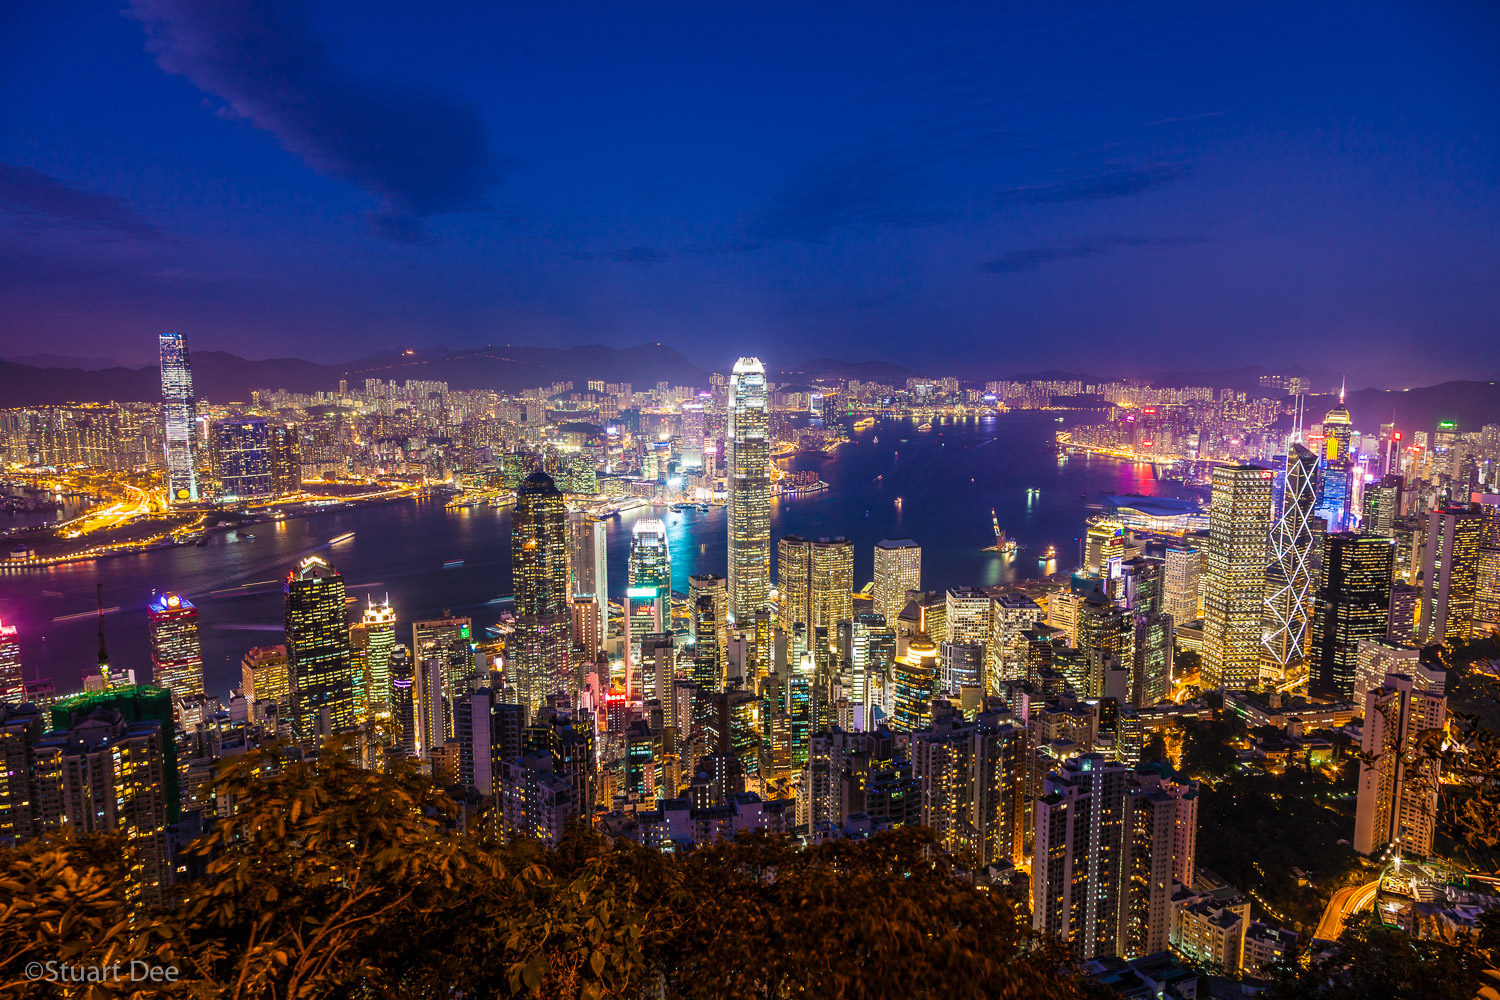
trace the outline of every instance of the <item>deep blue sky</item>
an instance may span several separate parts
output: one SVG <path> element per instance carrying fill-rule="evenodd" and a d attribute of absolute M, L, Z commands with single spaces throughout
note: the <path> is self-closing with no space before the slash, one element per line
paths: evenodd
<path fill-rule="evenodd" d="M 7 6 L 0 32 L 0 355 L 46 352 L 146 361 L 157 330 L 187 331 L 195 348 L 334 361 L 401 344 L 666 342 L 708 366 L 750 351 L 789 365 L 816 355 L 889 360 L 924 369 L 1067 367 L 1122 371 L 1296 364 L 1406 382 L 1500 374 L 1500 15 L 1495 4 L 1111 4 L 1063 16 L 1050 5 L 424 4 L 322 0 L 52 0 Z"/>

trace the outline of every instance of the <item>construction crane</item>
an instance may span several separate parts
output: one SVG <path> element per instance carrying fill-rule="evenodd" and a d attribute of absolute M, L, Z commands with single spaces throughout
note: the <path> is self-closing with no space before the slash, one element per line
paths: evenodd
<path fill-rule="evenodd" d="M 1015 541 L 1007 538 L 1006 533 L 999 525 L 996 511 L 992 508 L 992 525 L 995 538 L 995 545 L 985 547 L 982 551 L 992 551 L 1004 555 L 1012 555 L 1016 552 L 1018 547 Z"/>

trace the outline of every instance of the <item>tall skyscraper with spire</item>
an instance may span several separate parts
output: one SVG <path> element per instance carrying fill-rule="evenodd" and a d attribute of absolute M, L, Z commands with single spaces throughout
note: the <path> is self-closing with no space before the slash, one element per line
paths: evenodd
<path fill-rule="evenodd" d="M 768 606 L 770 571 L 770 449 L 769 402 L 765 369 L 758 358 L 739 358 L 732 370 L 729 386 L 726 441 L 728 492 L 728 596 L 730 617 L 742 626 L 754 621 L 756 613 Z"/>
<path fill-rule="evenodd" d="M 521 703 L 534 710 L 568 678 L 571 641 L 570 589 L 568 563 L 569 521 L 564 498 L 551 477 L 539 471 L 528 476 L 520 485 L 511 519 L 512 581 L 514 589 L 516 621 L 506 668 L 515 686 Z"/>
<path fill-rule="evenodd" d="M 1266 572 L 1266 592 L 1263 628 L 1265 653 L 1262 676 L 1274 682 L 1282 681 L 1298 671 L 1304 659 L 1315 583 L 1313 569 L 1315 533 L 1313 513 L 1317 500 L 1317 456 L 1299 443 L 1292 443 L 1286 456 L 1282 502 L 1270 536 L 1270 564 Z"/>
<path fill-rule="evenodd" d="M 1350 529 L 1350 509 L 1353 481 L 1353 463 L 1351 457 L 1352 434 L 1352 419 L 1345 405 L 1345 386 L 1341 384 L 1338 404 L 1326 414 L 1323 422 L 1324 450 L 1319 501 L 1315 514 L 1324 519 L 1330 532 L 1340 532 Z"/>
<path fill-rule="evenodd" d="M 189 504 L 198 501 L 198 488 L 193 452 L 193 442 L 195 418 L 195 398 L 187 348 L 184 335 L 180 333 L 164 333 L 159 335 L 160 374 L 162 383 L 165 454 L 169 504 L 178 505 Z"/>

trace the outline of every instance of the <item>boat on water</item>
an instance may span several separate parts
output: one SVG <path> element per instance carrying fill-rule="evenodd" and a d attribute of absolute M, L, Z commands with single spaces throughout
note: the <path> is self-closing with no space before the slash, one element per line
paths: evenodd
<path fill-rule="evenodd" d="M 867 417 L 856 421 L 853 426 L 856 431 L 867 429 L 874 426 L 876 420 L 872 417 Z"/>
<path fill-rule="evenodd" d="M 921 424 L 916 428 L 920 431 L 931 431 L 933 426 L 931 422 L 925 422 Z"/>
<path fill-rule="evenodd" d="M 1049 562 L 1056 558 L 1056 547 L 1053 545 L 1049 545 L 1042 556 L 1038 558 L 1040 562 Z"/>
<path fill-rule="evenodd" d="M 448 569 L 460 567 L 464 565 L 464 559 L 454 559 L 443 562 L 443 569 Z"/>
<path fill-rule="evenodd" d="M 351 539 L 355 536 L 355 532 L 348 532 L 330 539 L 329 544 L 331 545 L 340 543 Z"/>

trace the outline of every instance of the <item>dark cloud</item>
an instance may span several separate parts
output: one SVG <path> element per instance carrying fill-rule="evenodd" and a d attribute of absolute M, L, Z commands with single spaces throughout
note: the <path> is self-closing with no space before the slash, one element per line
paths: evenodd
<path fill-rule="evenodd" d="M 814 243 L 824 242 L 836 232 L 862 228 L 904 229 L 941 222 L 944 216 L 923 199 L 916 172 L 881 152 L 869 152 L 823 161 L 801 172 L 770 200 L 769 204 L 750 220 L 749 230 L 752 240 L 781 240 Z"/>
<path fill-rule="evenodd" d="M 1039 185 L 1014 187 L 998 192 L 997 199 L 1002 203 L 1049 204 L 1098 201 L 1126 197 L 1164 186 L 1187 177 L 1192 170 L 1187 164 L 1166 162 L 1134 167 L 1110 167 L 1060 181 Z"/>
<path fill-rule="evenodd" d="M 668 251 L 647 246 L 637 245 L 605 252 L 592 252 L 576 251 L 565 253 L 568 257 L 580 260 L 606 260 L 615 262 L 642 265 L 649 265 L 663 262 L 669 259 L 670 255 Z"/>
<path fill-rule="evenodd" d="M 1047 264 L 1069 260 L 1100 256 L 1125 249 L 1139 248 L 1168 249 L 1204 243 L 1203 237 L 1153 237 L 1103 236 L 1084 239 L 1064 244 L 1026 248 L 1005 253 L 979 264 L 979 271 L 997 274 L 1013 274 L 1035 270 Z"/>
<path fill-rule="evenodd" d="M 116 197 L 82 190 L 31 168 L 0 162 L 0 208 L 19 217 L 25 225 L 33 227 L 67 224 L 144 241 L 164 241 L 166 237 L 156 225 L 142 218 L 128 202 Z"/>
<path fill-rule="evenodd" d="M 419 241 L 426 217 L 477 206 L 499 167 L 491 157 L 484 125 L 471 106 L 444 93 L 421 87 L 357 79 L 332 63 L 325 42 L 314 29 L 306 0 L 132 0 L 131 11 L 145 26 L 149 48 L 164 71 L 186 77 L 201 90 L 227 102 L 219 112 L 274 134 L 284 147 L 319 172 L 349 182 L 379 197 L 382 205 L 375 218 L 377 233 L 404 242 Z"/>

